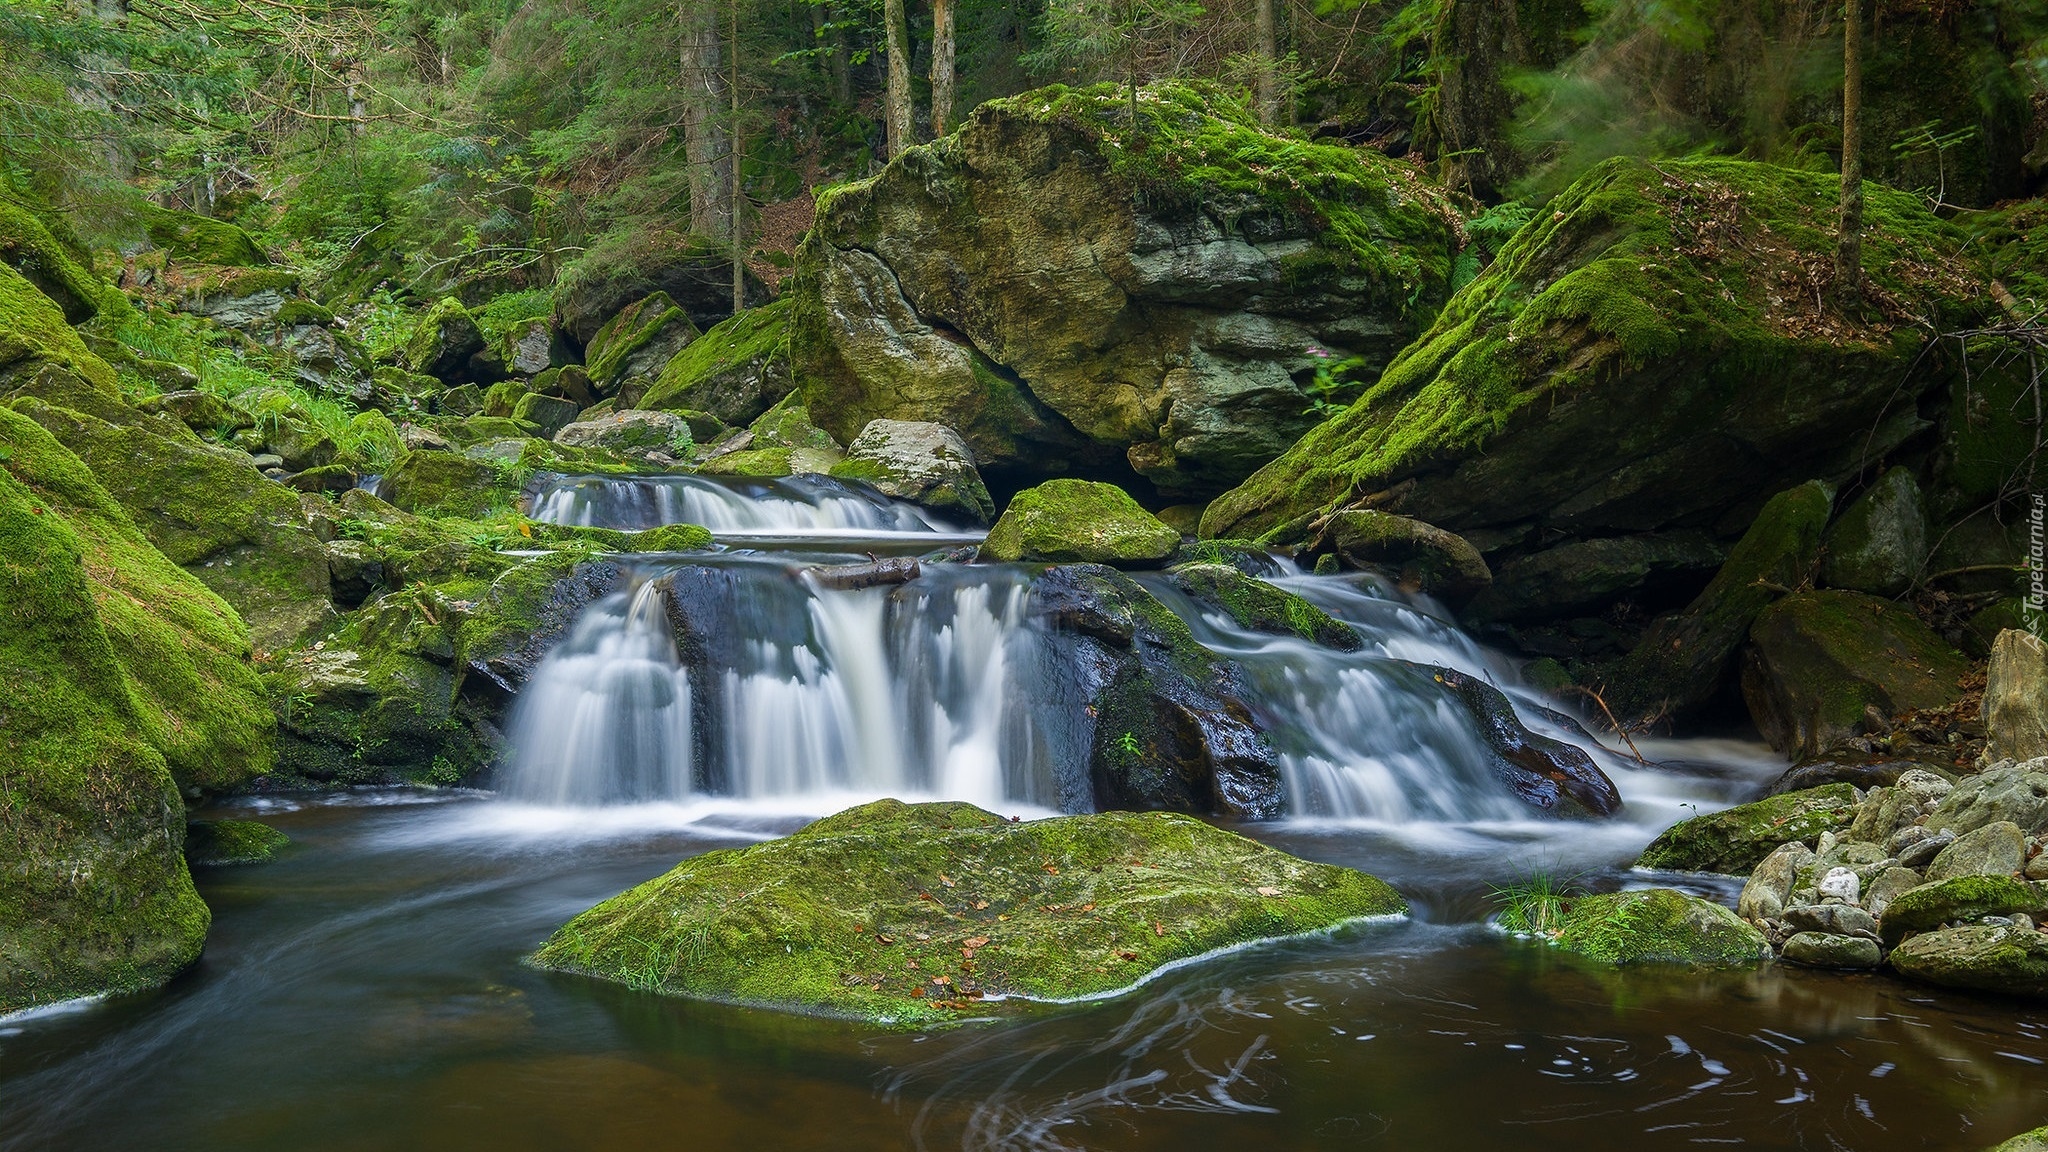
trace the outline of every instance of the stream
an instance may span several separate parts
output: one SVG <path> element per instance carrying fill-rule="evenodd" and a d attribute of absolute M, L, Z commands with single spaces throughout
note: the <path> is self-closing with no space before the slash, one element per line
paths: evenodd
<path fill-rule="evenodd" d="M 1879 975 L 1600 969 L 1487 928 L 1492 886 L 1547 872 L 1599 890 L 1667 883 L 1732 903 L 1731 881 L 1629 872 L 1641 846 L 1677 819 L 1749 798 L 1784 766 L 1763 747 L 1728 740 L 1646 741 L 1647 770 L 1544 713 L 1508 663 L 1421 604 L 1361 576 L 1309 577 L 1276 560 L 1269 577 L 1357 628 L 1368 644 L 1349 654 L 1245 630 L 1180 595 L 1159 575 L 1140 578 L 1208 647 L 1241 663 L 1280 754 L 1288 817 L 1239 829 L 1277 848 L 1381 875 L 1412 901 L 1413 918 L 1246 949 L 1163 974 L 1121 997 L 1001 1023 L 914 1033 L 657 997 L 522 966 L 520 959 L 574 914 L 695 854 L 784 834 L 811 818 L 875 796 L 962 799 L 1025 818 L 1088 807 L 1085 734 L 1071 719 L 1074 685 L 1028 609 L 1031 566 L 930 564 L 912 585 L 841 592 L 801 569 L 955 547 L 977 536 L 866 491 L 815 478 L 741 484 L 675 478 L 560 481 L 534 501 L 538 519 L 633 529 L 688 519 L 715 530 L 717 553 L 632 558 L 618 590 L 588 606 L 516 700 L 496 791 L 376 789 L 243 797 L 196 816 L 264 819 L 294 840 L 273 863 L 197 872 L 214 924 L 201 962 L 160 992 L 0 1017 L 0 1146 L 9 1149 L 1175 1149 L 1642 1149 L 1721 1145 L 1793 1149 L 1978 1149 L 2048 1116 L 2048 1011 L 1919 988 Z M 1404 661 L 1457 667 L 1501 686 L 1532 729 L 1587 746 L 1627 802 L 1613 821 L 1540 820 L 1491 780 L 1470 722 L 1409 682 Z"/>

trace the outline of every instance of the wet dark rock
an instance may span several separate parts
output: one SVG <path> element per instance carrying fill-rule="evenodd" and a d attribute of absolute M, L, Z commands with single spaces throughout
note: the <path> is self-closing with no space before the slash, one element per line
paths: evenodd
<path fill-rule="evenodd" d="M 889 557 L 862 564 L 814 567 L 805 570 L 807 577 L 820 587 L 838 590 L 857 590 L 876 587 L 900 585 L 918 579 L 921 574 L 921 566 L 916 559 L 902 557 Z"/>
<path fill-rule="evenodd" d="M 1493 573 L 1493 581 L 1468 604 L 1465 614 L 1478 621 L 1522 623 L 1599 613 L 1623 597 L 1662 600 L 1674 593 L 1688 597 L 1700 589 L 1725 559 L 1725 551 L 1704 532 L 1678 532 L 1577 541 L 1511 560 Z"/>
<path fill-rule="evenodd" d="M 1357 631 L 1297 595 L 1241 572 L 1238 568 L 1223 564 L 1196 563 L 1178 566 L 1169 573 L 1175 587 L 1202 604 L 1220 609 L 1242 628 L 1273 635 L 1291 636 L 1338 651 L 1357 651 L 1364 647 L 1364 641 Z"/>
<path fill-rule="evenodd" d="M 1197 643 L 1187 626 L 1130 578 L 1102 564 L 1077 564 L 1051 568 L 1033 585 L 1033 612 L 1053 633 L 1062 663 L 1074 671 L 1075 705 L 1089 716 L 1088 757 L 1095 808 L 1161 810 L 1223 815 L 1252 820 L 1276 818 L 1284 809 L 1278 757 L 1249 706 L 1240 668 Z"/>
<path fill-rule="evenodd" d="M 1769 786 L 1766 795 L 1777 795 L 1819 787 L 1833 783 L 1848 783 L 1862 789 L 1893 785 L 1904 772 L 1915 769 L 1933 770 L 1936 766 L 1913 760 L 1844 750 L 1840 752 L 1823 753 L 1795 764 Z"/>
<path fill-rule="evenodd" d="M 1324 537 L 1344 563 L 1353 568 L 1384 568 L 1404 582 L 1453 603 L 1463 603 L 1489 584 L 1494 577 L 1478 550 L 1458 535 L 1419 520 L 1378 511 L 1356 510 L 1337 513 L 1331 518 Z"/>
<path fill-rule="evenodd" d="M 1476 677 L 1445 668 L 1430 667 L 1426 670 L 1464 706 L 1493 754 L 1493 771 L 1516 797 L 1547 814 L 1581 818 L 1608 817 L 1620 811 L 1621 799 L 1613 784 L 1583 749 L 1530 731 L 1521 722 L 1508 698 L 1497 688 Z"/>

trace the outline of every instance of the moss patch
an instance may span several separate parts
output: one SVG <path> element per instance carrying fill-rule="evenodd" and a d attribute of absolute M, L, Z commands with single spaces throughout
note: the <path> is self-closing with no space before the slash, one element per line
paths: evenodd
<path fill-rule="evenodd" d="M 0 202 L 0 263 L 12 268 L 52 302 L 56 304 L 69 323 L 83 323 L 99 313 L 103 298 L 115 291 L 74 260 L 39 219 L 24 209 Z"/>
<path fill-rule="evenodd" d="M 1756 967 L 1770 958 L 1770 947 L 1760 931 L 1720 905 L 1670 889 L 1647 889 L 1569 899 L 1561 908 L 1562 922 L 1553 942 L 1559 947 L 1601 963 L 1617 965 L 1668 964 L 1716 968 Z"/>
<path fill-rule="evenodd" d="M 151 208 L 145 211 L 144 225 L 150 241 L 180 259 L 213 265 L 236 267 L 256 267 L 270 264 L 268 258 L 245 231 L 232 223 L 194 214 L 159 208 Z"/>
<path fill-rule="evenodd" d="M 1363 647 L 1363 640 L 1355 630 L 1299 596 L 1245 574 L 1226 564 L 1183 564 L 1170 570 L 1175 586 L 1202 603 L 1219 608 L 1241 627 L 1274 635 L 1292 636 L 1339 651 L 1355 651 Z"/>
<path fill-rule="evenodd" d="M 636 406 L 653 410 L 707 412 L 727 424 L 743 426 L 752 422 L 793 388 L 794 378 L 790 370 L 787 327 L 789 304 L 781 301 L 743 311 L 703 333 L 672 358 Z"/>
<path fill-rule="evenodd" d="M 1172 554 L 1180 535 L 1151 515 L 1121 489 L 1109 484 L 1062 478 L 1016 494 L 981 546 L 982 556 L 999 561 L 1035 560 L 1061 563 L 1155 564 Z"/>
<path fill-rule="evenodd" d="M 242 820 L 222 820 L 207 822 L 194 822 L 187 826 L 185 853 L 187 861 L 194 867 L 230 866 L 266 862 L 291 841 L 286 834 L 262 822 Z"/>
<path fill-rule="evenodd" d="M 1405 913 L 1407 905 L 1388 885 L 1360 872 L 1300 860 L 1183 816 L 1109 813 L 1015 824 L 967 804 L 882 801 L 841 812 L 778 841 L 705 854 L 588 911 L 560 929 L 532 959 L 539 967 L 588 974 L 650 991 L 907 1026 L 1019 1011 L 1023 1001 L 1101 996 L 1129 987 L 1166 964 L 1250 941 L 1328 929 L 1352 919 Z"/>
<path fill-rule="evenodd" d="M 1746 874 L 1779 845 L 1793 841 L 1812 842 L 1823 832 L 1846 826 L 1855 816 L 1856 804 L 1853 786 L 1845 782 L 1803 791 L 1787 793 L 1683 821 L 1668 829 L 1649 845 L 1635 863 L 1637 868 Z"/>

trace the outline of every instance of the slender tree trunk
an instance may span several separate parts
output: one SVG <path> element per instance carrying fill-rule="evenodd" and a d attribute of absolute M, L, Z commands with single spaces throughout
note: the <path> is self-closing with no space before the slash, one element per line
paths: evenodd
<path fill-rule="evenodd" d="M 830 57 L 831 76 L 835 101 L 843 106 L 852 103 L 850 54 L 844 30 L 837 19 L 838 13 L 835 8 L 831 31 L 832 49 Z M 823 14 L 823 6 L 819 6 L 813 11 Z"/>
<path fill-rule="evenodd" d="M 955 81 L 955 56 L 954 13 L 952 0 L 933 0 L 933 59 L 930 77 L 932 88 L 932 126 L 934 138 L 943 137 L 952 127 Z"/>
<path fill-rule="evenodd" d="M 1278 87 L 1277 83 L 1278 51 L 1275 15 L 1275 0 L 1256 0 L 1255 29 L 1258 74 L 1256 80 L 1256 112 L 1261 124 L 1271 128 L 1277 123 L 1279 114 Z"/>
<path fill-rule="evenodd" d="M 705 4 L 680 10 L 684 33 L 679 69 L 683 98 L 683 123 L 689 178 L 690 226 L 693 234 L 713 240 L 729 239 L 731 151 L 725 124 L 726 82 L 722 70 L 723 44 L 715 8 Z"/>
<path fill-rule="evenodd" d="M 1847 0 L 1845 7 L 1841 183 L 1836 278 L 1836 293 L 1846 305 L 1860 300 L 1862 284 L 1861 245 L 1863 206 L 1861 139 L 1862 35 L 1861 0 Z"/>
<path fill-rule="evenodd" d="M 731 262 L 732 309 L 735 315 L 745 309 L 745 289 L 744 200 L 742 186 L 743 171 L 742 158 L 741 90 L 739 64 L 739 29 L 738 0 L 728 0 L 729 30 L 728 36 L 730 117 L 729 131 L 730 207 L 729 229 Z"/>
<path fill-rule="evenodd" d="M 884 0 L 887 58 L 887 84 L 885 106 L 887 159 L 892 160 L 915 142 L 909 68 L 911 51 L 904 0 Z"/>

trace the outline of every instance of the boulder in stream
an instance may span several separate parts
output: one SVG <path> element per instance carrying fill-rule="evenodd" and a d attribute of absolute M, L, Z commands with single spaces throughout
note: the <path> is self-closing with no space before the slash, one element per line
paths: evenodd
<path fill-rule="evenodd" d="M 1807 843 L 1832 830 L 1846 826 L 1856 817 L 1857 801 L 1854 786 L 1844 783 L 1781 795 L 1684 820 L 1659 835 L 1635 861 L 1638 868 L 1678 871 L 1700 871 L 1739 875 L 1746 874 L 1781 845 L 1794 842 Z"/>
<path fill-rule="evenodd" d="M 1553 944 L 1598 962 L 1615 965 L 1665 964 L 1710 968 L 1742 968 L 1758 966 L 1770 957 L 1769 945 L 1760 931 L 1721 905 L 1667 888 L 1650 888 L 1566 899 Z"/>
<path fill-rule="evenodd" d="M 590 975 L 652 992 L 908 1027 L 1024 1012 L 1036 1002 L 1102 997 L 1130 988 L 1163 966 L 1253 941 L 1328 930 L 1354 920 L 1405 914 L 1406 902 L 1384 882 L 1350 869 L 1305 861 L 1186 817 L 1163 813 L 1104 813 L 1018 823 L 964 803 L 907 804 L 885 799 L 829 816 L 779 840 L 705 854 L 589 910 L 559 929 L 531 959 L 540 968 Z"/>
<path fill-rule="evenodd" d="M 1075 479 L 1059 479 L 1016 494 L 981 546 L 984 557 L 1000 561 L 1036 560 L 1057 563 L 1098 563 L 1143 567 L 1157 565 L 1171 555 L 1180 540 L 1179 534 L 1142 508 L 1135 500 L 1114 485 Z"/>
<path fill-rule="evenodd" d="M 924 421 L 877 419 L 869 422 L 847 447 L 846 456 L 831 472 L 836 477 L 861 481 L 890 497 L 916 503 L 936 511 L 961 514 L 976 524 L 986 524 L 994 517 L 994 506 L 977 470 L 972 452 L 958 434 L 943 425 Z"/>

